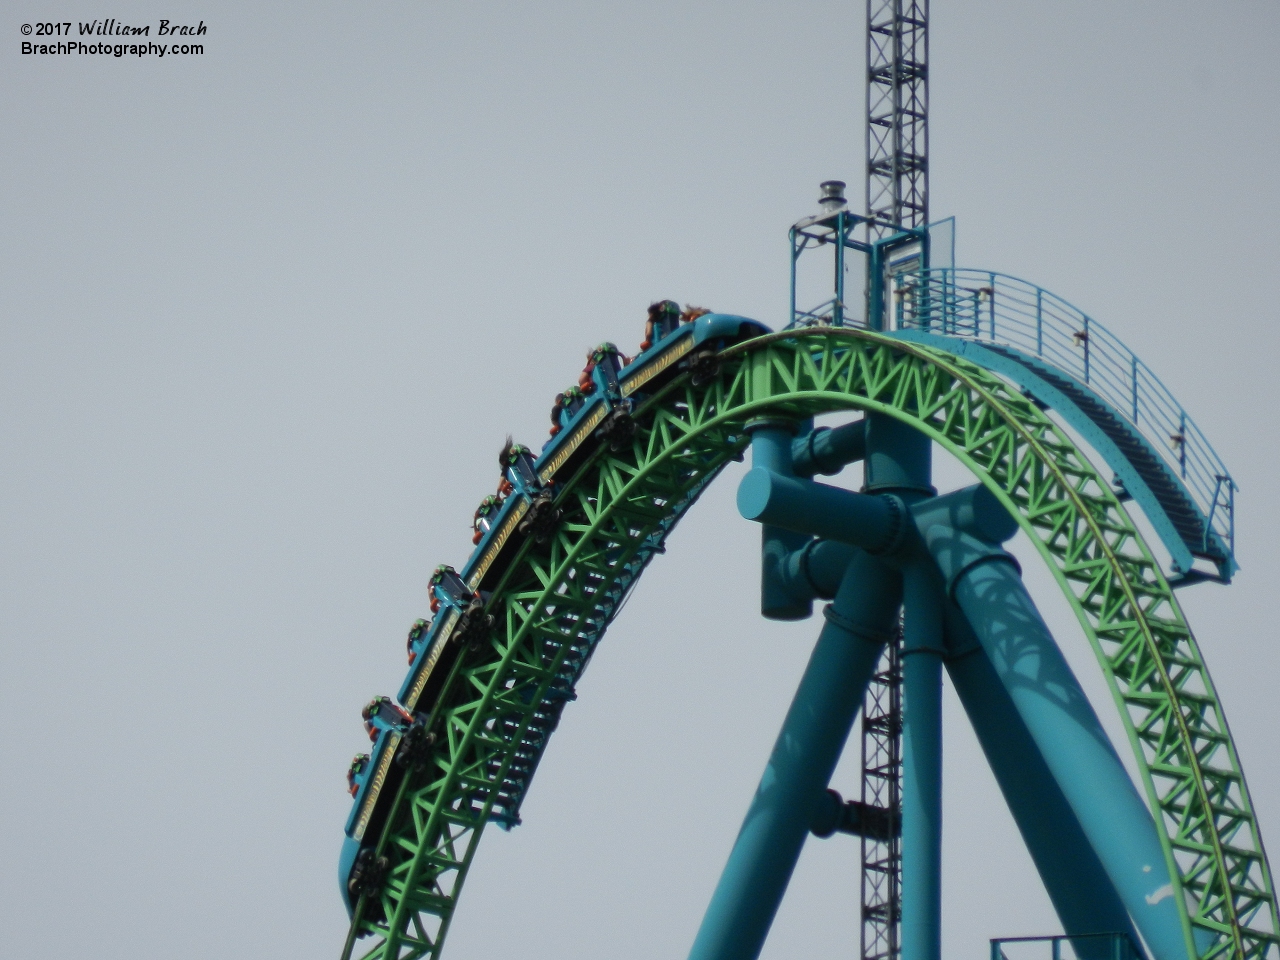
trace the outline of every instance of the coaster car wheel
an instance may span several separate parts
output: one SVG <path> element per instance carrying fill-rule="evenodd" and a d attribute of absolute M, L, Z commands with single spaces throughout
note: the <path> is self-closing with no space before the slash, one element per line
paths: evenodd
<path fill-rule="evenodd" d="M 693 386 L 698 387 L 704 386 L 716 378 L 720 371 L 720 359 L 718 353 L 712 350 L 702 350 L 692 356 L 689 361 L 690 375 Z"/>
<path fill-rule="evenodd" d="M 359 853 L 347 884 L 353 902 L 363 894 L 369 903 L 375 903 L 385 883 L 390 867 L 389 859 L 385 856 L 376 856 L 373 849 L 367 848 Z"/>
<path fill-rule="evenodd" d="M 544 489 L 531 500 L 530 506 L 518 529 L 521 534 L 531 537 L 538 544 L 545 543 L 561 519 L 562 511 L 554 505 L 551 492 Z"/>
<path fill-rule="evenodd" d="M 632 414 L 632 405 L 630 400 L 624 400 L 612 409 L 597 430 L 597 436 L 601 442 L 607 444 L 612 452 L 617 452 L 630 443 L 636 432 L 637 425 Z"/>
<path fill-rule="evenodd" d="M 460 617 L 450 636 L 450 642 L 474 651 L 479 650 L 490 637 L 496 624 L 494 616 L 486 612 L 481 601 L 477 598 L 471 601 Z"/>
<path fill-rule="evenodd" d="M 426 728 L 427 717 L 419 716 L 409 728 L 402 739 L 395 761 L 402 767 L 415 771 L 421 770 L 428 764 L 437 739 L 436 735 Z"/>

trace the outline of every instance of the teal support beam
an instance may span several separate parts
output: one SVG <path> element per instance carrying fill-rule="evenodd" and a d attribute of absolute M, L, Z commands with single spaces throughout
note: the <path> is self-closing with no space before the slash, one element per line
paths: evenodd
<path fill-rule="evenodd" d="M 910 515 L 897 517 L 897 507 L 917 504 L 937 495 L 932 485 L 931 441 L 911 425 L 884 414 L 872 413 L 865 416 L 864 483 L 865 499 L 891 507 L 896 526 L 891 543 L 883 548 L 890 561 L 903 565 L 904 584 L 902 662 L 901 897 L 900 960 L 941 960 L 942 731 L 941 712 L 942 657 L 944 652 L 943 585 L 930 558 L 923 552 Z M 883 319 L 883 304 L 876 317 Z"/>
<path fill-rule="evenodd" d="M 870 330 L 881 331 L 886 329 L 886 305 L 884 250 L 883 246 L 873 243 L 867 259 L 867 324 Z"/>
<path fill-rule="evenodd" d="M 1117 931 L 1135 944 L 1139 941 L 1126 910 L 1104 868 L 1030 734 L 1008 692 L 959 609 L 949 603 L 946 621 L 948 651 L 946 669 L 1065 932 L 1073 937 Z M 1075 944 L 1081 960 L 1112 960 L 1110 943 L 1091 937 Z"/>
<path fill-rule="evenodd" d="M 864 420 L 858 420 L 835 428 L 819 427 L 796 439 L 792 446 L 792 456 L 794 475 L 800 477 L 811 477 L 816 474 L 832 475 L 837 474 L 847 465 L 863 459 L 866 448 L 866 428 Z"/>
<path fill-rule="evenodd" d="M 755 466 L 743 478 L 738 488 L 737 503 L 740 514 L 745 518 L 798 533 L 840 540 L 877 554 L 891 551 L 897 544 L 904 529 L 905 508 L 892 497 L 861 494 L 830 485 L 789 477 Z"/>
<path fill-rule="evenodd" d="M 931 441 L 923 434 L 905 422 L 884 414 L 875 413 L 866 415 L 865 466 L 865 491 L 869 493 L 897 493 L 909 502 L 937 494 L 931 483 Z"/>
<path fill-rule="evenodd" d="M 780 569 L 786 558 L 809 542 L 809 536 L 765 523 L 762 527 L 761 612 L 765 618 L 783 621 L 805 619 L 812 615 L 812 600 L 787 589 Z M 781 419 L 768 419 L 751 422 L 747 427 L 752 439 L 752 468 L 767 471 L 773 476 L 788 477 L 793 476 L 792 443 L 801 425 L 794 421 Z"/>
<path fill-rule="evenodd" d="M 941 496 L 915 501 L 909 509 L 919 537 L 915 536 L 905 518 L 905 499 L 894 494 L 869 495 L 826 484 L 783 476 L 758 466 L 742 477 L 736 502 L 742 517 L 814 537 L 827 538 L 888 556 L 896 562 L 914 562 L 926 556 L 925 540 L 943 544 L 956 532 L 968 533 L 989 545 L 1005 541 L 1018 530 L 1016 521 L 985 486 L 976 485 Z M 787 562 L 792 570 L 802 560 L 793 556 Z"/>
<path fill-rule="evenodd" d="M 899 574 L 864 553 L 858 553 L 851 561 L 832 604 L 825 610 L 826 621 L 785 719 L 766 768 L 693 945 L 689 960 L 756 960 L 848 736 L 884 644 L 896 630 L 902 588 Z"/>
<path fill-rule="evenodd" d="M 1015 562 L 1003 551 L 939 524 L 922 533 L 946 580 L 949 593 L 964 614 L 1123 903 L 1156 960 L 1187 960 L 1186 942 L 1167 865 L 1151 814 L 1134 786 L 1083 691 L 1023 585 Z"/>
<path fill-rule="evenodd" d="M 902 886 L 901 960 L 941 960 L 942 736 L 942 667 L 944 651 L 943 608 L 943 585 L 932 562 L 914 563 L 904 572 L 903 666 Z"/>
<path fill-rule="evenodd" d="M 787 589 L 794 594 L 809 598 L 833 599 L 847 565 L 858 548 L 836 540 L 816 539 L 809 541 L 799 550 L 791 554 L 781 566 L 780 572 Z"/>

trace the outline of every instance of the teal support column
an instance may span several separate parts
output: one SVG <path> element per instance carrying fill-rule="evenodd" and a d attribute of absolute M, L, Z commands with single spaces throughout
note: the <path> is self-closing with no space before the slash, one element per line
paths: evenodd
<path fill-rule="evenodd" d="M 881 245 L 873 245 L 867 260 L 867 323 L 870 330 L 881 331 L 886 329 L 886 313 L 884 249 Z"/>
<path fill-rule="evenodd" d="M 869 493 L 896 493 L 909 503 L 920 498 L 934 496 L 936 492 L 931 483 L 931 441 L 912 426 L 885 414 L 874 413 L 866 415 L 865 458 L 865 491 Z"/>
<path fill-rule="evenodd" d="M 946 621 L 948 646 L 947 671 L 1066 934 L 1075 936 L 1111 932 L 1124 934 L 1135 944 L 1139 941 L 1128 914 L 1107 874 L 1000 679 L 960 611 L 950 604 Z M 1100 938 L 1080 940 L 1074 947 L 1082 960 L 1113 960 L 1111 945 Z"/>
<path fill-rule="evenodd" d="M 901 960 L 941 960 L 942 736 L 941 694 L 944 647 L 943 609 L 944 587 L 931 561 L 912 565 L 904 572 L 904 614 L 902 659 L 903 681 L 902 875 Z"/>
<path fill-rule="evenodd" d="M 744 475 L 737 492 L 737 507 L 744 518 L 760 522 L 770 529 L 779 528 L 803 535 L 834 539 L 860 547 L 874 554 L 891 553 L 903 538 L 905 509 L 900 498 L 856 493 L 840 487 L 787 477 L 759 467 L 755 467 Z"/>
<path fill-rule="evenodd" d="M 900 960 L 941 960 L 941 761 L 941 677 L 944 646 L 943 615 L 943 585 L 931 559 L 921 551 L 910 518 L 888 551 L 904 568 L 903 641 L 902 653 L 903 691 L 901 894 Z M 865 416 L 864 490 L 883 502 L 896 500 L 909 506 L 924 503 L 937 494 L 932 485 L 931 441 L 914 427 L 885 414 L 872 414 Z"/>
<path fill-rule="evenodd" d="M 866 447 L 866 427 L 863 419 L 835 428 L 819 427 L 793 441 L 792 452 L 794 476 L 809 478 L 817 474 L 836 475 L 847 465 L 863 459 Z"/>
<path fill-rule="evenodd" d="M 812 615 L 812 600 L 788 590 L 780 569 L 789 556 L 809 542 L 809 536 L 764 523 L 761 528 L 762 546 L 761 587 L 761 613 L 766 619 L 791 620 L 805 619 Z M 767 470 L 769 474 L 784 477 L 793 477 L 792 444 L 800 426 L 796 421 L 782 419 L 764 419 L 751 422 L 746 426 L 752 438 L 752 468 Z"/>
<path fill-rule="evenodd" d="M 1078 682 L 1023 586 L 1016 564 L 1005 552 L 968 536 L 939 526 L 922 532 L 947 581 L 949 593 L 960 607 L 1115 889 L 1156 960 L 1186 960 L 1191 953 L 1174 898 L 1174 890 L 1156 826 Z"/>
<path fill-rule="evenodd" d="M 756 960 L 844 746 L 883 646 L 896 628 L 902 588 L 899 574 L 860 551 L 851 561 L 832 604 L 827 609 L 825 623 L 776 742 L 766 768 L 693 945 L 689 960 Z"/>

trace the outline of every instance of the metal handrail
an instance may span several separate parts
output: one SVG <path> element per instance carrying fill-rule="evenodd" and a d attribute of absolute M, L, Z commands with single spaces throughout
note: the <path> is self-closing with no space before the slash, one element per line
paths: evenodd
<path fill-rule="evenodd" d="M 1105 327 L 1063 299 L 1026 281 L 997 272 L 958 268 L 937 268 L 896 277 L 893 308 L 897 327 L 1009 346 L 1039 359 L 1090 388 L 1130 422 L 1182 480 L 1207 521 L 1206 542 L 1211 529 L 1234 557 L 1234 502 L 1237 485 L 1205 436 L 1151 369 Z"/>
<path fill-rule="evenodd" d="M 991 960 L 1009 960 L 1003 949 L 1004 944 L 1045 942 L 1050 946 L 1050 960 L 1064 960 L 1062 949 L 1064 942 L 1076 953 L 1079 946 L 1085 946 L 1085 953 L 1096 960 L 1141 960 L 1142 955 L 1127 935 L 1120 933 L 1101 933 L 1095 934 L 1003 938 L 991 940 Z"/>

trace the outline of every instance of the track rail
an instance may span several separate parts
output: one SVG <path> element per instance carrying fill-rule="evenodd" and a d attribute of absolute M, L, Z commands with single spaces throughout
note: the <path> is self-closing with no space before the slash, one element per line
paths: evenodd
<path fill-rule="evenodd" d="M 786 332 L 752 340 L 722 353 L 719 372 L 698 388 L 683 374 L 639 408 L 641 425 L 630 447 L 615 454 L 602 448 L 563 483 L 564 522 L 547 545 L 523 544 L 488 601 L 500 624 L 489 646 L 456 662 L 431 711 L 431 724 L 440 735 L 432 764 L 402 781 L 376 846 L 391 862 L 390 877 L 377 898 L 360 898 L 344 958 L 366 933 L 374 938 L 362 956 L 376 960 L 438 957 L 469 864 L 522 738 L 553 689 L 562 690 L 567 663 L 575 679 L 618 609 L 627 589 L 704 488 L 748 443 L 743 424 L 766 413 L 802 418 L 845 408 L 881 412 L 911 423 L 966 464 L 1018 519 L 1064 590 L 1091 644 L 1121 713 L 1161 835 L 1183 921 L 1189 957 L 1195 957 L 1193 929 L 1213 936 L 1204 958 L 1280 959 L 1280 912 L 1242 770 L 1207 669 L 1175 596 L 1123 507 L 1080 451 L 1030 400 L 992 374 L 944 353 L 864 331 L 828 328 Z"/>

